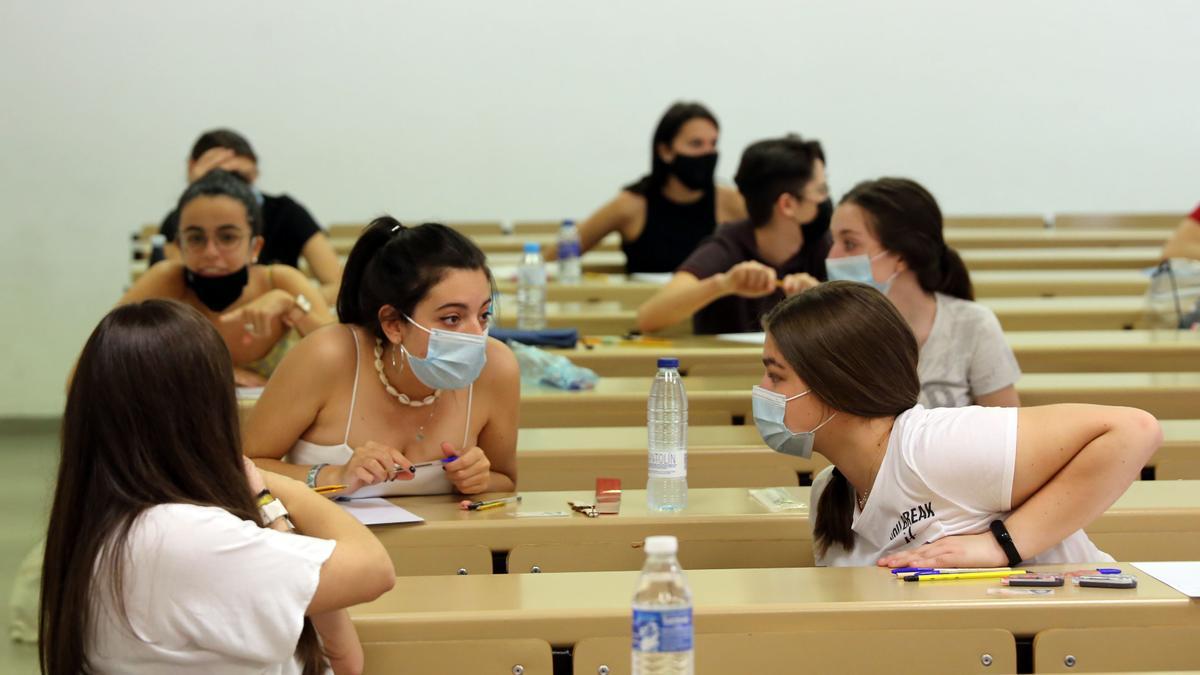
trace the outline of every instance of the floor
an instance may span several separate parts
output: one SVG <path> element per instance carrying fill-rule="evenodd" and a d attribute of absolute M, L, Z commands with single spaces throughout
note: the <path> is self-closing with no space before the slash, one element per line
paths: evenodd
<path fill-rule="evenodd" d="M 0 636 L 0 673 L 15 675 L 34 674 L 38 672 L 36 646 L 12 642 L 9 638 L 10 607 L 9 603 L 15 571 L 30 550 L 43 536 L 51 497 L 58 453 L 57 431 L 44 430 L 40 431 L 23 430 L 0 432 L 0 463 L 4 476 L 4 489 L 0 490 L 0 601 L 3 630 Z"/>

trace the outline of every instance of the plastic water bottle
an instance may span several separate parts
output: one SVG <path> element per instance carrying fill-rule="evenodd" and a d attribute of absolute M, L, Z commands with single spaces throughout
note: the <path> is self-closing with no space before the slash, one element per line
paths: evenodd
<path fill-rule="evenodd" d="M 676 558 L 678 543 L 674 536 L 652 536 L 645 539 L 644 547 L 647 557 L 634 595 L 632 609 L 632 675 L 694 675 L 692 597 L 685 578 Z"/>
<path fill-rule="evenodd" d="M 573 220 L 568 219 L 563 221 L 557 244 L 558 278 L 560 282 L 568 284 L 578 284 L 581 280 L 581 245 L 578 231 Z"/>
<path fill-rule="evenodd" d="M 659 358 L 658 371 L 651 388 L 648 401 L 648 470 L 647 499 L 648 509 L 661 511 L 680 511 L 687 507 L 687 397 L 678 368 L 678 358 Z"/>
<path fill-rule="evenodd" d="M 156 263 L 165 259 L 165 247 L 166 239 L 164 235 L 160 234 L 156 234 L 151 237 L 151 251 L 148 264 L 152 266 Z"/>
<path fill-rule="evenodd" d="M 546 268 L 540 252 L 540 246 L 535 242 L 526 242 L 524 246 L 524 254 L 518 270 L 517 309 L 517 328 L 523 330 L 539 330 L 546 328 L 545 311 L 546 281 Z"/>

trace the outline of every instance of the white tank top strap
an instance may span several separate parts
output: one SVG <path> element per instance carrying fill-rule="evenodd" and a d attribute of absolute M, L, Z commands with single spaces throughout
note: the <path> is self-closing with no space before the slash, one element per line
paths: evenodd
<path fill-rule="evenodd" d="M 473 382 L 468 389 L 467 413 L 464 431 L 464 435 L 461 450 L 466 451 L 469 437 L 473 396 Z"/>
<path fill-rule="evenodd" d="M 348 412 L 347 422 L 343 441 L 343 445 L 348 446 L 349 435 L 352 423 L 356 400 L 357 386 L 359 382 L 360 360 L 360 348 L 356 332 L 352 326 L 347 326 L 351 333 L 354 342 L 356 358 L 355 357 L 354 381 L 352 391 L 352 395 Z"/>

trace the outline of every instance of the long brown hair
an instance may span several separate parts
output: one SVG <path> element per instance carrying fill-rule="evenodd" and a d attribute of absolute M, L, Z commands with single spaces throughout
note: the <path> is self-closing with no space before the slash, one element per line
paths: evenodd
<path fill-rule="evenodd" d="M 869 225 L 885 249 L 899 255 L 914 272 L 921 288 L 928 293 L 938 292 L 967 300 L 974 300 L 973 287 L 968 270 L 958 253 L 944 242 L 942 214 L 934 196 L 917 182 L 906 178 L 885 177 L 880 179 L 861 182 L 844 195 L 840 203 L 854 203 L 866 212 Z"/>
<path fill-rule="evenodd" d="M 910 328 L 886 296 L 868 285 L 846 281 L 835 281 L 822 284 L 786 300 L 775 307 L 763 320 L 764 327 L 778 346 L 782 356 L 818 399 L 834 410 L 858 417 L 873 419 L 897 415 L 917 405 L 920 389 L 917 367 L 918 346 Z M 815 544 L 822 555 L 832 543 L 852 551 L 855 542 L 851 528 L 854 502 L 852 487 L 837 468 L 819 500 L 814 528 Z"/>
<path fill-rule="evenodd" d="M 95 617 L 93 595 L 106 586 L 123 615 L 123 558 L 130 530 L 139 514 L 158 504 L 180 503 L 219 507 L 244 520 L 261 522 L 244 473 L 231 361 L 227 348 L 213 326 L 196 311 L 176 301 L 150 300 L 113 309 L 92 333 L 80 357 L 69 391 L 62 426 L 61 455 L 44 556 L 39 629 L 41 672 L 48 675 L 64 675 L 90 672 L 87 651 Z M 324 661 L 315 634 L 308 619 L 296 652 L 305 664 L 305 673 L 319 673 Z M 107 584 L 94 584 L 94 579 L 106 577 Z"/>

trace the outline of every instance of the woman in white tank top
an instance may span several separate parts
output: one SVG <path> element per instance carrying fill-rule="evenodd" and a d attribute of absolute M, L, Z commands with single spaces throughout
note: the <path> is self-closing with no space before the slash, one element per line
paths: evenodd
<path fill-rule="evenodd" d="M 814 480 L 811 516 L 817 562 L 828 565 L 971 567 L 1015 565 L 1022 561 L 1086 563 L 1110 561 L 1082 531 L 1126 490 L 1162 440 L 1159 425 L 1149 413 L 1131 408 L 1069 404 L 1022 408 L 971 407 L 927 409 L 919 405 L 918 348 L 912 332 L 892 303 L 873 287 L 852 281 L 831 281 L 797 295 L 778 305 L 763 321 L 767 335 L 763 354 L 767 372 L 752 396 L 755 422 L 766 443 L 778 451 L 807 458 L 815 449 L 835 466 Z"/>
<path fill-rule="evenodd" d="M 243 429 L 246 452 L 261 467 L 316 485 L 347 485 L 344 494 L 371 496 L 515 491 L 519 369 L 509 348 L 486 335 L 492 312 L 493 283 L 482 252 L 464 236 L 442 225 L 428 224 L 408 229 L 390 217 L 380 217 L 363 232 L 348 258 L 338 300 L 339 325 L 319 330 L 294 347 L 273 375 Z"/>

